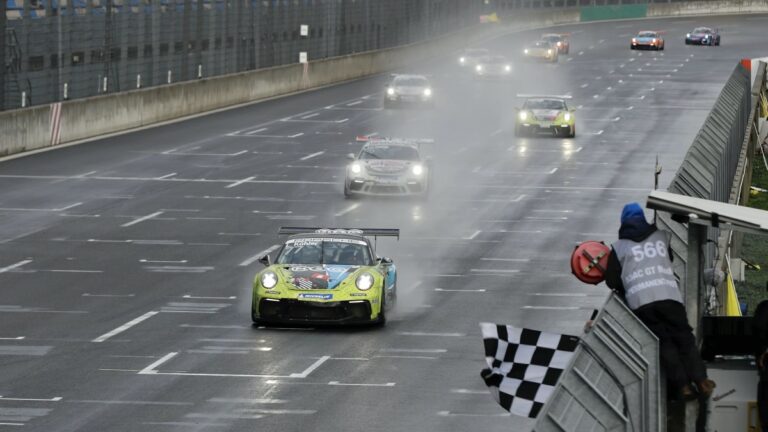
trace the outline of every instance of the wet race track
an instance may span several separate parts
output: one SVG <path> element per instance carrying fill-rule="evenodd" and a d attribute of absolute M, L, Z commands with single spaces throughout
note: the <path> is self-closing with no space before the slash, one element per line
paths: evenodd
<path fill-rule="evenodd" d="M 614 240 L 623 203 L 643 200 L 652 186 L 655 156 L 663 164 L 662 188 L 668 183 L 739 58 L 760 55 L 767 15 L 602 23 L 559 27 L 555 31 L 572 33 L 570 54 L 555 64 L 526 63 L 517 58 L 523 44 L 546 30 L 514 34 L 488 42 L 485 46 L 513 57 L 513 79 L 501 83 L 472 80 L 458 68 L 454 53 L 447 53 L 440 63 L 416 65 L 409 72 L 430 74 L 436 99 L 435 109 L 381 109 L 386 76 L 379 76 L 2 163 L 0 175 L 0 430 L 51 431 L 404 431 L 529 430 L 531 422 L 509 417 L 492 401 L 478 374 L 484 363 L 478 322 L 485 321 L 577 334 L 593 308 L 603 304 L 608 289 L 580 284 L 570 273 L 568 258 L 575 244 L 588 239 Z M 385 328 L 253 328 L 250 319 L 251 279 L 262 267 L 255 258 L 281 241 L 276 232 L 283 225 L 400 228 L 401 240 L 379 239 L 377 254 L 393 258 L 399 268 L 398 303 Z M 342 192 L 347 154 L 360 150 L 357 134 L 435 139 L 425 150 L 433 159 L 433 189 L 429 199 L 345 199 Z M 570 94 L 577 118 L 576 138 L 514 138 L 513 123 L 517 93 Z M 720 47 L 684 46 L 683 36 L 696 25 L 720 26 L 723 41 Z M 666 30 L 665 51 L 629 51 L 629 39 L 642 29 Z"/>

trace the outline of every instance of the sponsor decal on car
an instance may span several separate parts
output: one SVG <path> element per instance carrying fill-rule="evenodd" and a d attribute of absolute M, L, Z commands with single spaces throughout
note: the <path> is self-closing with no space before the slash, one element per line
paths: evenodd
<path fill-rule="evenodd" d="M 333 294 L 322 294 L 308 293 L 304 293 L 299 295 L 299 299 L 303 299 L 324 300 L 329 300 L 333 298 Z"/>
<path fill-rule="evenodd" d="M 367 296 L 367 293 L 350 293 L 349 295 L 353 297 L 363 297 Z"/>
<path fill-rule="evenodd" d="M 274 294 L 279 295 L 280 293 L 280 291 L 276 290 L 265 290 L 265 293 L 268 294 Z"/>

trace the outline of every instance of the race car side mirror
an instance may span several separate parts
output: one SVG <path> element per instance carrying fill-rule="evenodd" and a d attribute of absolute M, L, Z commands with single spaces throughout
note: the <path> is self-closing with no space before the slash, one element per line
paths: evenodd
<path fill-rule="evenodd" d="M 382 264 L 386 265 L 390 265 L 393 263 L 392 259 L 391 259 L 387 257 L 380 257 L 379 260 Z"/>
<path fill-rule="evenodd" d="M 258 263 L 259 262 L 265 266 L 267 267 L 271 265 L 271 260 L 269 255 L 264 255 L 258 259 Z"/>
<path fill-rule="evenodd" d="M 355 160 L 355 155 L 353 153 L 349 153 L 348 155 L 347 153 L 347 158 L 351 160 Z"/>

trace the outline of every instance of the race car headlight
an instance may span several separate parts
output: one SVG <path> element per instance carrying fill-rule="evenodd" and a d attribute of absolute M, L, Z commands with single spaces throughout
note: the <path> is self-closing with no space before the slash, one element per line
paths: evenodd
<path fill-rule="evenodd" d="M 417 176 L 420 176 L 423 172 L 423 167 L 420 165 L 414 165 L 412 168 L 412 173 Z"/>
<path fill-rule="evenodd" d="M 525 111 L 521 111 L 519 114 L 519 119 L 525 121 L 527 119 L 528 115 L 529 114 Z"/>
<path fill-rule="evenodd" d="M 565 113 L 564 118 L 565 121 L 570 121 L 571 117 L 571 114 L 569 113 Z"/>
<path fill-rule="evenodd" d="M 562 46 L 562 42 L 557 42 L 557 46 L 560 47 Z"/>
<path fill-rule="evenodd" d="M 459 60 L 460 63 L 464 64 L 466 61 L 465 57 L 460 57 Z"/>
<path fill-rule="evenodd" d="M 483 70 L 483 66 L 481 65 L 476 65 L 476 68 L 475 68 L 477 72 L 481 72 Z"/>
<path fill-rule="evenodd" d="M 362 169 L 361 165 L 357 163 L 353 163 L 350 167 L 351 172 L 357 174 L 359 174 L 362 170 Z"/>
<path fill-rule="evenodd" d="M 432 94 L 432 90 L 430 88 L 426 88 L 423 93 L 425 95 L 423 96 L 430 97 Z"/>
<path fill-rule="evenodd" d="M 652 38 L 652 43 L 654 43 L 654 45 L 657 41 L 658 40 L 654 38 L 653 40 Z"/>
<path fill-rule="evenodd" d="M 688 32 L 686 35 L 687 38 L 690 38 L 691 36 L 690 32 L 689 34 Z"/>
<path fill-rule="evenodd" d="M 369 290 L 373 285 L 374 281 L 374 277 L 369 273 L 364 273 L 357 277 L 355 284 L 358 289 L 364 291 Z"/>
<path fill-rule="evenodd" d="M 260 279 L 262 287 L 269 289 L 273 288 L 278 282 L 278 277 L 273 271 L 269 271 L 262 274 Z"/>
<path fill-rule="evenodd" d="M 528 54 L 529 52 L 529 50 L 528 49 L 524 49 L 524 54 Z"/>
<path fill-rule="evenodd" d="M 388 87 L 387 90 L 387 94 L 391 96 L 395 94 L 395 89 L 392 87 Z"/>
<path fill-rule="evenodd" d="M 637 42 L 636 38 L 632 38 L 632 43 L 637 43 Z"/>
<path fill-rule="evenodd" d="M 508 72 L 511 71 L 511 66 L 509 65 L 505 65 L 504 69 Z"/>

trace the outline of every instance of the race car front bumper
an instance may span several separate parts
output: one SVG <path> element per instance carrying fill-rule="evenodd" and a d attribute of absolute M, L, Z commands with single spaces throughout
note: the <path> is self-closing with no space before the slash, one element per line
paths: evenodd
<path fill-rule="evenodd" d="M 432 96 L 418 95 L 410 95 L 397 94 L 393 95 L 385 95 L 385 102 L 389 104 L 418 104 L 429 105 L 433 104 L 433 100 Z"/>
<path fill-rule="evenodd" d="M 520 132 L 524 134 L 536 134 L 544 132 L 548 132 L 552 134 L 572 134 L 575 126 L 567 123 L 549 124 L 527 123 L 518 123 L 517 127 Z"/>
<path fill-rule="evenodd" d="M 359 324 L 375 322 L 377 318 L 372 318 L 372 308 L 369 300 L 363 300 L 328 302 L 307 301 L 292 299 L 284 299 L 262 298 L 258 304 L 258 322 L 271 323 L 323 324 Z"/>
<path fill-rule="evenodd" d="M 692 38 L 686 38 L 685 43 L 687 45 L 709 45 L 711 44 L 711 40 L 707 38 L 700 38 L 696 39 Z"/>
<path fill-rule="evenodd" d="M 422 180 L 413 179 L 399 180 L 382 180 L 370 178 L 355 178 L 348 181 L 347 191 L 351 195 L 391 196 L 413 196 L 425 194 L 427 190 L 426 183 Z"/>

